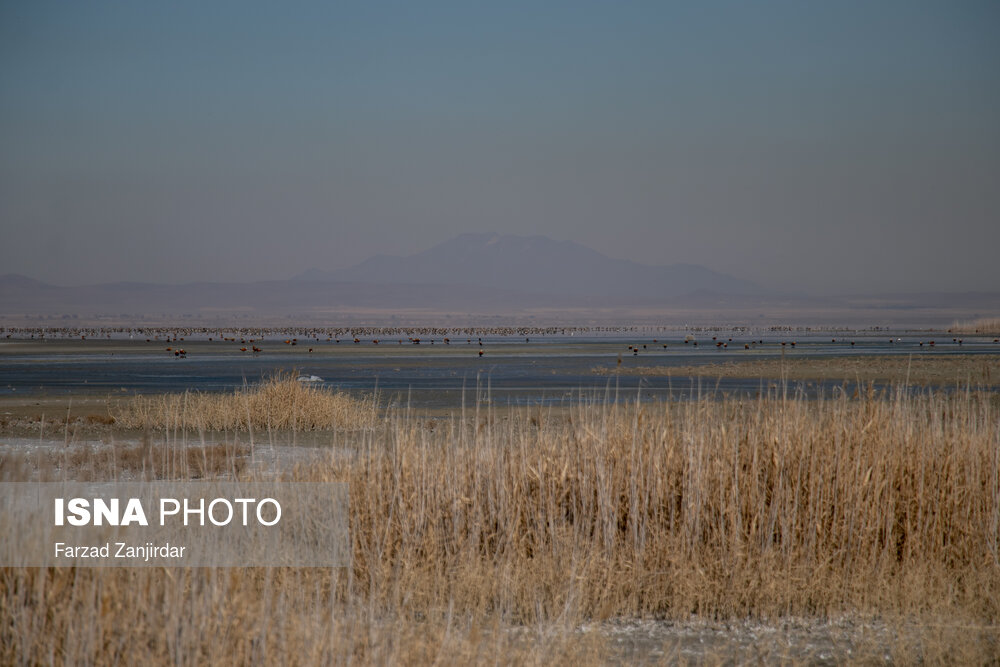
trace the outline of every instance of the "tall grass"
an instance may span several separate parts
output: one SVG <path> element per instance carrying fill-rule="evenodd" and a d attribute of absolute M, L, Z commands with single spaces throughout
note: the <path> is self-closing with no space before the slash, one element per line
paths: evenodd
<path fill-rule="evenodd" d="M 911 396 L 901 392 L 895 395 L 819 400 L 700 401 L 665 405 L 582 404 L 567 420 L 524 412 L 503 421 L 483 414 L 473 426 L 457 420 L 430 432 L 402 419 L 349 470 L 357 586 L 388 609 L 455 606 L 474 615 L 498 614 L 510 622 L 631 615 L 728 617 L 932 612 L 996 622 L 1000 617 L 1000 442 L 997 404 L 988 394 Z"/>
<path fill-rule="evenodd" d="M 183 428 L 211 431 L 235 431 L 255 429 L 292 430 L 315 430 L 371 427 L 376 421 L 376 400 L 372 398 L 365 400 L 296 381 L 293 376 L 277 375 L 258 384 L 226 394 L 191 392 L 138 397 L 113 407 L 111 415 L 117 425 L 126 428 L 145 428 L 160 429 Z"/>
<path fill-rule="evenodd" d="M 526 408 L 502 416 L 486 408 L 432 424 L 401 411 L 357 437 L 357 455 L 294 471 L 295 479 L 349 482 L 353 565 L 343 570 L 167 569 L 152 571 L 0 570 L 0 661 L 115 661 L 359 661 L 414 660 L 490 661 L 498 651 L 524 650 L 505 627 L 561 627 L 618 616 L 681 619 L 880 617 L 937 629 L 938 644 L 898 647 L 897 657 L 925 659 L 960 648 L 975 662 L 997 655 L 1000 614 L 1000 408 L 994 393 L 922 394 L 871 391 L 856 400 L 842 395 L 813 401 L 772 395 L 756 399 L 625 405 L 595 400 L 561 412 Z M 607 655 L 600 646 L 583 652 L 566 636 L 529 642 L 530 653 L 512 653 L 512 660 L 598 660 Z"/>

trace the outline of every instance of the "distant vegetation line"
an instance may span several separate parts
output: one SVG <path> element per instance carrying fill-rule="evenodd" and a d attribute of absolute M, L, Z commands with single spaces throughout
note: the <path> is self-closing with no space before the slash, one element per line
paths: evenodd
<path fill-rule="evenodd" d="M 971 321 L 955 322 L 950 329 L 952 332 L 967 334 L 992 335 L 1000 335 L 1000 317 L 992 317 L 988 318 L 981 318 Z"/>

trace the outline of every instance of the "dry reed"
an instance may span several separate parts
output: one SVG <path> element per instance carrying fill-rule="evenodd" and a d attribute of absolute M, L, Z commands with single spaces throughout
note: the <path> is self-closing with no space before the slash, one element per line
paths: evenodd
<path fill-rule="evenodd" d="M 486 408 L 427 427 L 425 422 L 401 412 L 361 436 L 357 455 L 296 471 L 296 479 L 347 481 L 350 489 L 353 566 L 341 571 L 309 570 L 0 570 L 0 660 L 32 662 L 386 662 L 600 661 L 607 658 L 606 646 L 577 647 L 572 634 L 538 635 L 525 650 L 504 628 L 568 627 L 586 621 L 625 617 L 739 619 L 878 617 L 936 631 L 916 634 L 915 642 L 871 647 L 871 656 L 891 655 L 900 660 L 947 659 L 953 649 L 973 662 L 990 661 L 1000 648 L 1000 411 L 992 393 L 921 394 L 899 391 L 811 400 L 773 395 L 756 399 L 657 404 L 586 402 L 566 412 L 524 409 L 502 417 Z"/>
<path fill-rule="evenodd" d="M 236 442 L 220 442 L 185 445 L 173 443 L 153 443 L 148 433 L 137 443 L 117 443 L 94 447 L 87 445 L 71 445 L 32 452 L 6 451 L 0 453 L 0 481 L 28 481 L 53 482 L 65 480 L 82 481 L 132 480 L 186 480 L 227 477 L 238 477 L 253 454 L 249 444 Z"/>
<path fill-rule="evenodd" d="M 208 431 L 240 431 L 252 429 L 291 430 L 320 430 L 370 427 L 376 422 L 376 398 L 359 399 L 346 394 L 298 382 L 292 376 L 279 376 L 231 393 L 221 394 L 194 392 L 137 397 L 113 407 L 111 415 L 116 425 L 124 428 L 185 429 Z"/>
<path fill-rule="evenodd" d="M 929 610 L 994 623 L 1000 618 L 1000 442 L 997 405 L 988 394 L 914 396 L 900 393 L 820 400 L 770 398 L 649 405 L 584 404 L 567 421 L 523 414 L 502 421 L 482 414 L 474 430 L 460 421 L 429 431 L 402 420 L 349 471 L 356 579 L 366 594 L 389 608 L 454 606 L 475 615 L 494 613 L 515 624 L 559 617 L 596 618 L 633 615 L 683 618 L 692 613 L 712 617 L 826 616 L 849 612 L 910 614 Z"/>

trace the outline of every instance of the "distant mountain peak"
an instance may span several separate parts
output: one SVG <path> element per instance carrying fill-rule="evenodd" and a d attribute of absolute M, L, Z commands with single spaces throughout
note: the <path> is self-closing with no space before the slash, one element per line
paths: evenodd
<path fill-rule="evenodd" d="M 454 237 L 450 240 L 457 241 L 461 241 L 465 242 L 470 241 L 489 241 L 493 239 L 497 239 L 502 236 L 496 232 L 465 232 Z"/>
<path fill-rule="evenodd" d="M 0 276 L 0 286 L 9 287 L 29 288 L 44 287 L 52 287 L 52 285 L 31 278 L 22 274 L 9 273 Z"/>
<path fill-rule="evenodd" d="M 734 294 L 762 293 L 761 289 L 749 282 L 696 265 L 686 264 L 655 266 L 610 257 L 596 250 L 573 241 L 557 241 L 542 235 L 528 236 L 488 232 L 484 233 L 463 233 L 425 250 L 403 257 L 373 256 L 350 268 L 333 271 L 309 270 L 297 276 L 297 280 L 340 282 L 361 281 L 382 284 L 466 285 L 512 290 L 560 297 L 567 296 L 608 300 L 653 301 L 689 294 L 697 290 Z"/>

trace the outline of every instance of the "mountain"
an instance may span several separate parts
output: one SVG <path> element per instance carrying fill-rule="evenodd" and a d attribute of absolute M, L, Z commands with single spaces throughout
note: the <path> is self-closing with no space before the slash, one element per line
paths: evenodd
<path fill-rule="evenodd" d="M 18 275 L 0 276 L 0 318 L 23 319 L 82 316 L 124 319 L 153 315 L 167 318 L 244 317 L 325 317 L 332 313 L 380 313 L 427 312 L 489 315 L 559 310 L 579 312 L 601 309 L 661 308 L 670 305 L 727 308 L 766 293 L 750 283 L 700 266 L 681 264 L 654 266 L 611 258 L 581 244 L 535 236 L 465 234 L 407 257 L 376 255 L 348 269 L 329 272 L 312 269 L 291 280 L 244 283 L 192 283 L 177 285 L 125 282 L 78 287 L 56 287 Z"/>
<path fill-rule="evenodd" d="M 9 273 L 0 276 L 0 289 L 7 291 L 23 291 L 52 289 L 58 289 L 53 286 L 20 274 Z"/>
<path fill-rule="evenodd" d="M 938 326 L 1000 313 L 1000 292 L 848 295 L 819 298 L 770 292 L 734 277 L 692 264 L 649 265 L 613 258 L 574 242 L 559 242 L 540 236 L 504 236 L 493 234 L 465 234 L 407 257 L 374 256 L 350 268 L 336 271 L 309 270 L 293 279 L 237 283 L 200 282 L 177 285 L 125 282 L 77 287 L 59 287 L 16 274 L 0 275 L 0 326 L 58 324 L 61 320 L 99 322 L 243 322 L 260 326 L 304 322 L 393 322 L 494 321 L 498 318 L 536 318 L 567 323 L 600 322 L 619 324 L 635 320 L 680 323 L 823 323 L 840 326 L 900 323 Z"/>
<path fill-rule="evenodd" d="M 310 270 L 296 277 L 300 281 L 344 282 L 351 281 L 377 284 L 470 285 L 486 288 L 498 288 L 557 297 L 575 297 L 597 302 L 656 303 L 697 292 L 733 295 L 762 295 L 766 291 L 749 282 L 693 264 L 649 265 L 610 257 L 583 245 L 570 241 L 556 241 L 546 237 L 490 234 L 463 234 L 424 251 L 404 257 L 376 255 L 350 268 L 333 271 Z"/>

